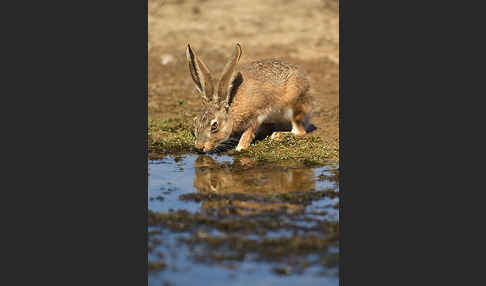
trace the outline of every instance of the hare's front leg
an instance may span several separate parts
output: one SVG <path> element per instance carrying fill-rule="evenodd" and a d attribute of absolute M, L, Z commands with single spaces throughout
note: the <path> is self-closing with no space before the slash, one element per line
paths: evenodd
<path fill-rule="evenodd" d="M 243 133 L 239 141 L 239 143 L 237 147 L 236 146 L 236 151 L 241 151 L 247 149 L 251 143 L 255 136 L 256 127 L 251 127 L 246 130 Z"/>

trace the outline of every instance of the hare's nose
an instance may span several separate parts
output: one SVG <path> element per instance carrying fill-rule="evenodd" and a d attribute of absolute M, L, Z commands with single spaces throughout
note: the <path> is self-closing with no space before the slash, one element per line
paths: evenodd
<path fill-rule="evenodd" d="M 195 146 L 195 148 L 199 151 L 203 151 L 204 146 L 205 145 L 196 143 Z"/>

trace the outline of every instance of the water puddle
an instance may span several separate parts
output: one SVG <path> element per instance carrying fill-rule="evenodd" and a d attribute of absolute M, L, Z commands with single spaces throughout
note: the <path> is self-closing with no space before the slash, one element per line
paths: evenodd
<path fill-rule="evenodd" d="M 188 155 L 177 157 L 166 157 L 160 160 L 149 161 L 148 217 L 149 285 L 199 285 L 203 281 L 211 281 L 211 285 L 241 285 L 250 283 L 258 285 L 338 285 L 339 239 L 339 204 L 338 166 L 311 167 L 290 163 L 276 165 L 256 163 L 248 159 L 240 159 L 227 156 Z"/>

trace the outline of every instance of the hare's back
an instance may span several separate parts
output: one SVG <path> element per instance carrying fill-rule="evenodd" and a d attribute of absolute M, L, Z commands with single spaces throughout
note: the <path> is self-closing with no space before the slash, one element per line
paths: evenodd
<path fill-rule="evenodd" d="M 288 82 L 290 78 L 298 73 L 297 67 L 283 61 L 279 59 L 265 59 L 241 65 L 239 70 L 242 74 L 245 79 L 252 81 L 263 82 L 275 85 L 284 85 Z"/>

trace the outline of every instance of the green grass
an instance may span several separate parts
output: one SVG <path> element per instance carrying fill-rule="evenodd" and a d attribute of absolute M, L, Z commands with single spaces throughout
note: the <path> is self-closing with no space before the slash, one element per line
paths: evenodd
<path fill-rule="evenodd" d="M 162 155 L 182 153 L 192 152 L 195 138 L 192 133 L 192 122 L 188 119 L 175 119 L 171 118 L 166 120 L 153 120 L 149 119 L 148 126 L 148 149 L 149 155 L 156 155 L 154 154 Z"/>
<path fill-rule="evenodd" d="M 285 160 L 298 161 L 311 164 L 324 164 L 327 162 L 332 161 L 337 162 L 339 159 L 339 151 L 334 148 L 325 145 L 321 138 L 308 135 L 302 138 L 298 138 L 291 134 L 285 134 L 280 141 L 273 141 L 268 137 L 252 145 L 245 151 L 241 155 L 250 157 L 260 161 L 276 162 Z"/>

